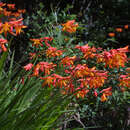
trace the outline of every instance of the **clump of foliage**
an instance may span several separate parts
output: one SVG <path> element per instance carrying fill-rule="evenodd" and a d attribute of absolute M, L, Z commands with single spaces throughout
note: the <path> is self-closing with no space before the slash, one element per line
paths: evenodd
<path fill-rule="evenodd" d="M 8 69 L 6 71 L 6 61 L 10 51 L 10 45 L 11 47 L 13 36 L 15 36 L 16 37 L 22 34 L 20 33 L 24 31 L 21 29 L 27 27 L 23 25 L 23 19 L 19 19 L 18 15 L 25 10 L 18 10 L 18 12 L 13 13 L 14 8 L 15 10 L 15 5 L 13 4 L 0 3 L 1 14 L 1 18 L 7 17 L 7 19 L 4 23 L 2 19 L 1 19 L 0 24 L 0 32 L 1 36 L 0 41 L 0 88 L 0 106 L 1 104 L 0 113 L 0 129 L 13 129 L 11 130 L 18 129 L 51 129 L 56 127 L 58 123 L 58 121 L 56 124 L 56 120 L 60 117 L 67 105 L 70 101 L 71 97 L 64 96 L 59 93 L 59 91 L 52 88 L 41 88 L 42 83 L 39 79 L 33 78 L 29 79 L 27 78 L 30 74 L 23 71 L 23 67 L 19 64 L 14 61 L 15 50 L 13 53 L 10 60 L 10 64 Z M 9 40 L 5 40 L 10 37 L 10 34 L 13 35 L 11 39 Z M 15 17 L 11 18 L 9 18 L 13 15 Z M 23 78 L 24 75 L 24 79 Z M 24 84 L 23 83 L 24 80 Z"/>

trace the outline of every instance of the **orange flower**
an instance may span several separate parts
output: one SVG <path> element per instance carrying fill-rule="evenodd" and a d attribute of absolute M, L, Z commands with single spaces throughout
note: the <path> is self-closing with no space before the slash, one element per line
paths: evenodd
<path fill-rule="evenodd" d="M 47 42 L 50 42 L 54 39 L 51 37 L 45 37 L 43 38 L 42 38 L 45 43 L 45 44 L 47 47 L 51 47 L 51 45 Z"/>
<path fill-rule="evenodd" d="M 95 67 L 91 68 L 88 68 L 86 64 L 80 65 L 82 64 L 78 64 L 74 69 L 72 72 L 74 77 L 79 78 L 87 77 L 91 77 L 95 76 L 95 70 L 96 72 Z"/>
<path fill-rule="evenodd" d="M 10 22 L 11 21 L 16 21 L 16 18 L 8 18 Z"/>
<path fill-rule="evenodd" d="M 0 7 L 2 7 L 6 5 L 6 3 L 0 2 Z"/>
<path fill-rule="evenodd" d="M 55 66 L 56 68 L 56 65 L 52 63 L 44 62 L 40 62 L 38 63 L 40 66 L 40 71 L 45 73 L 43 74 L 45 75 L 49 75 L 50 74 L 50 70 L 51 72 L 54 68 Z"/>
<path fill-rule="evenodd" d="M 119 86 L 126 87 L 130 88 L 130 79 L 129 75 L 121 75 L 119 78 L 120 83 Z"/>
<path fill-rule="evenodd" d="M 94 96 L 97 97 L 98 95 L 97 91 L 95 89 L 94 91 Z"/>
<path fill-rule="evenodd" d="M 126 73 L 127 71 L 129 76 L 130 74 L 130 67 L 128 67 L 127 69 L 126 67 Z"/>
<path fill-rule="evenodd" d="M 9 23 L 7 22 L 4 23 L 6 24 L 0 24 L 0 34 L 4 32 L 5 37 L 7 37 L 7 32 L 8 32 L 12 33 L 12 29 Z"/>
<path fill-rule="evenodd" d="M 101 101 L 103 102 L 108 100 L 108 98 L 107 97 L 112 95 L 112 87 L 108 87 L 110 88 L 104 89 L 99 93 L 103 93 L 101 97 Z"/>
<path fill-rule="evenodd" d="M 20 13 L 19 12 L 15 12 L 11 14 L 14 16 L 17 17 L 21 16 L 20 15 Z"/>
<path fill-rule="evenodd" d="M 79 91 L 75 93 L 76 97 L 79 98 L 84 98 L 89 91 L 89 90 L 85 88 L 81 88 L 79 87 L 75 90 L 77 91 Z"/>
<path fill-rule="evenodd" d="M 29 57 L 30 55 L 29 59 L 34 59 L 36 57 L 36 53 L 29 53 Z"/>
<path fill-rule="evenodd" d="M 33 76 L 37 76 L 35 77 L 39 76 L 40 72 L 43 72 L 44 74 L 44 76 L 49 75 L 51 72 L 52 70 L 53 72 L 54 68 L 56 65 L 52 63 L 44 62 L 39 62 L 39 64 L 38 62 L 34 68 L 32 76 L 31 74 L 30 77 Z M 26 67 L 28 70 L 28 67 L 32 66 L 31 65 Z"/>
<path fill-rule="evenodd" d="M 3 8 L 0 7 L 0 14 L 3 14 Z"/>
<path fill-rule="evenodd" d="M 10 9 L 15 9 L 15 4 L 7 4 L 7 7 Z"/>
<path fill-rule="evenodd" d="M 103 62 L 101 63 L 105 62 L 105 59 L 103 54 L 102 53 L 100 54 L 96 54 L 97 62 L 98 63 L 100 63 Z"/>
<path fill-rule="evenodd" d="M 69 83 L 69 81 L 66 77 L 62 77 L 62 78 L 57 79 L 56 86 L 60 87 L 61 89 L 64 85 L 64 87 L 67 87 Z"/>
<path fill-rule="evenodd" d="M 74 77 L 78 78 L 82 78 L 87 75 L 89 74 L 89 69 L 86 64 L 83 65 L 79 64 L 74 68 L 73 72 L 72 72 Z"/>
<path fill-rule="evenodd" d="M 122 32 L 122 28 L 116 28 L 117 33 L 118 32 Z"/>
<path fill-rule="evenodd" d="M 99 93 L 101 93 L 105 92 L 106 94 L 110 92 L 111 92 L 112 88 L 113 87 L 109 87 L 109 88 L 104 89 Z"/>
<path fill-rule="evenodd" d="M 128 29 L 129 26 L 128 25 L 124 25 L 124 28 L 127 29 Z"/>
<path fill-rule="evenodd" d="M 42 87 L 46 86 L 50 87 L 53 83 L 54 79 L 54 77 L 50 76 L 46 77 L 40 77 L 40 79 L 44 80 L 43 85 L 42 83 Z"/>
<path fill-rule="evenodd" d="M 101 97 L 101 101 L 103 102 L 108 100 L 106 94 L 104 92 L 103 95 Z"/>
<path fill-rule="evenodd" d="M 23 20 L 22 22 L 23 18 L 20 19 L 15 21 L 13 21 L 9 22 L 10 25 L 14 27 L 16 32 L 16 36 L 22 32 L 24 32 L 20 29 L 24 28 L 26 28 L 28 27 L 21 24 L 23 24 Z"/>
<path fill-rule="evenodd" d="M 60 87 L 61 88 L 65 87 L 65 88 L 69 85 L 70 79 L 69 75 L 68 77 L 63 77 L 57 74 L 52 74 L 51 76 L 45 77 L 40 77 L 40 79 L 44 80 L 43 84 L 42 85 L 43 87 L 47 85 L 48 86 L 50 87 L 52 85 L 56 87 Z"/>
<path fill-rule="evenodd" d="M 11 21 L 8 23 L 12 26 L 21 25 L 23 24 L 23 18 L 19 18 L 21 19 Z"/>
<path fill-rule="evenodd" d="M 1 38 L 0 41 L 0 46 L 4 52 L 7 51 L 7 50 L 4 44 L 7 43 L 7 40 Z"/>
<path fill-rule="evenodd" d="M 18 13 L 25 13 L 27 11 L 24 9 L 18 9 Z"/>
<path fill-rule="evenodd" d="M 117 49 L 118 52 L 123 53 L 129 52 L 129 46 L 125 46 L 127 47 Z"/>
<path fill-rule="evenodd" d="M 32 69 L 33 65 L 34 64 L 30 63 L 25 66 L 23 68 L 27 71 Z"/>
<path fill-rule="evenodd" d="M 65 66 L 69 66 L 74 64 L 74 60 L 76 59 L 76 56 L 70 57 L 66 56 L 68 57 L 66 57 L 62 59 L 60 64 L 63 64 Z"/>
<path fill-rule="evenodd" d="M 127 57 L 126 52 L 128 52 L 128 46 L 125 46 L 127 47 L 116 49 L 112 49 L 109 51 L 105 51 L 101 54 L 97 56 L 97 61 L 98 63 L 103 62 L 105 63 L 105 67 L 109 66 L 110 68 L 114 68 L 114 67 L 118 68 L 121 67 L 119 66 L 124 67 L 126 62 L 127 62 Z"/>
<path fill-rule="evenodd" d="M 84 55 L 83 59 L 84 58 L 86 59 L 90 58 L 93 58 L 97 55 L 93 53 L 97 52 L 96 51 L 96 48 L 94 47 L 89 47 L 87 43 L 86 45 L 82 46 L 76 45 L 78 46 L 74 47 L 80 50 L 81 50 Z"/>
<path fill-rule="evenodd" d="M 40 39 L 31 39 L 29 40 L 33 41 L 33 45 L 31 46 L 35 46 L 38 47 L 39 46 L 43 46 L 42 42 L 43 42 L 42 38 L 38 38 Z"/>
<path fill-rule="evenodd" d="M 7 32 L 8 32 L 13 35 L 15 36 L 15 33 L 13 31 L 13 26 L 9 23 L 11 22 L 5 22 L 4 24 L 0 23 L 0 34 L 3 33 L 4 33 L 5 37 L 7 37 Z"/>
<path fill-rule="evenodd" d="M 11 11 L 7 11 L 6 8 L 2 11 L 5 11 L 2 13 L 6 16 L 11 16 L 12 12 Z"/>
<path fill-rule="evenodd" d="M 108 36 L 113 37 L 115 37 L 115 33 L 111 33 L 113 32 L 109 33 L 108 32 Z"/>
<path fill-rule="evenodd" d="M 62 50 L 57 50 L 57 48 L 51 47 L 49 47 L 46 51 L 47 58 L 48 56 L 49 58 L 52 57 L 61 56 L 63 52 Z"/>
<path fill-rule="evenodd" d="M 71 20 L 69 21 L 65 22 L 67 23 L 62 24 L 63 28 L 62 31 L 66 31 L 67 32 L 72 33 L 76 32 L 77 26 L 78 28 L 78 23 L 75 23 L 75 20 Z"/>
<path fill-rule="evenodd" d="M 14 25 L 16 32 L 16 36 L 20 34 L 22 32 L 23 32 L 22 28 L 27 28 L 27 26 L 21 25 L 16 25 L 15 27 Z"/>
<path fill-rule="evenodd" d="M 61 76 L 57 74 L 53 74 L 54 79 L 55 77 L 53 84 L 53 86 L 57 87 L 56 86 L 61 88 L 65 87 L 65 88 L 69 85 L 70 81 L 70 76 L 64 77 Z"/>
<path fill-rule="evenodd" d="M 34 67 L 33 74 L 30 76 L 39 76 L 40 65 L 38 64 Z"/>

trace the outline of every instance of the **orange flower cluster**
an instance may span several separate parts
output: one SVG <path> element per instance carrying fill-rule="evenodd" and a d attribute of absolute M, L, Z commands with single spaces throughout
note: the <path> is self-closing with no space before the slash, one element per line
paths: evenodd
<path fill-rule="evenodd" d="M 87 93 L 89 93 L 93 92 L 95 97 L 99 96 L 97 94 L 101 95 L 101 101 L 104 102 L 108 100 L 108 97 L 112 95 L 112 87 L 109 87 L 105 89 L 103 89 L 104 84 L 109 82 L 109 80 L 110 76 L 108 71 L 101 70 L 97 70 L 96 67 L 89 68 L 86 64 L 74 64 L 77 63 L 77 57 L 75 56 L 71 57 L 67 56 L 63 58 L 62 58 L 57 67 L 63 65 L 63 71 L 61 75 L 59 73 L 56 68 L 56 65 L 52 63 L 44 62 L 40 62 L 35 66 L 34 66 L 32 75 L 29 76 L 34 76 L 38 77 L 43 80 L 42 86 L 44 87 L 47 86 L 52 87 L 50 86 L 59 87 L 60 89 L 62 94 L 72 94 L 72 93 L 78 98 L 83 98 L 87 96 Z M 126 52 L 128 52 L 128 46 L 123 48 L 115 49 L 113 49 L 109 51 L 103 51 L 101 48 L 97 49 L 93 47 L 92 48 L 87 45 L 83 45 L 85 46 L 77 46 L 73 49 L 77 48 L 83 53 L 83 57 L 84 59 L 93 58 L 97 58 L 97 63 L 101 62 L 105 63 L 105 68 L 107 65 L 110 69 L 115 67 L 117 68 L 121 67 L 119 66 L 124 67 L 125 63 L 127 60 Z M 49 57 L 53 57 L 62 55 L 63 51 L 59 50 L 57 50 L 57 48 L 45 45 L 49 47 L 46 51 L 46 55 Z M 120 83 L 119 87 L 120 86 L 125 86 L 129 87 L 129 78 L 127 77 L 119 79 Z M 26 66 L 28 66 L 28 68 L 24 67 L 25 70 L 30 70 L 30 66 L 32 66 L 31 64 Z M 101 51 L 103 52 L 101 54 L 100 51 Z"/>
<path fill-rule="evenodd" d="M 66 31 L 67 32 L 72 33 L 76 32 L 77 26 L 78 28 L 78 23 L 75 23 L 75 20 L 72 20 L 68 21 L 66 23 L 62 24 L 63 28 L 62 27 L 62 31 Z"/>
<path fill-rule="evenodd" d="M 82 97 L 82 98 L 86 96 L 86 95 L 89 91 L 89 90 L 93 88 L 97 88 L 103 86 L 104 83 L 107 78 L 107 72 L 101 71 L 99 71 L 94 68 L 89 68 L 85 65 L 76 65 L 78 66 L 74 67 L 72 73 L 68 76 L 63 77 L 63 76 L 56 74 L 55 73 L 50 76 L 46 77 L 42 77 L 39 79 L 42 79 L 44 81 L 42 85 L 43 87 L 46 86 L 53 86 L 63 88 L 65 89 L 61 91 L 63 92 L 62 93 L 66 94 L 75 92 L 76 97 Z M 79 87 L 75 87 L 74 84 L 76 81 L 78 85 L 79 83 Z"/>
<path fill-rule="evenodd" d="M 18 17 L 22 14 L 20 13 L 24 13 L 27 11 L 24 9 L 19 9 L 16 11 L 14 13 L 14 10 L 16 10 L 15 5 L 16 4 L 8 4 L 1 2 L 0 3 L 0 14 L 3 14 L 4 16 L 8 16 L 9 20 L 10 18 L 9 19 L 10 15 L 12 17 Z M 12 11 L 13 9 L 13 13 Z"/>
<path fill-rule="evenodd" d="M 108 80 L 109 76 L 107 71 L 99 70 L 96 69 L 96 67 L 89 68 L 86 64 L 81 64 L 73 65 L 77 58 L 76 57 L 76 56 L 71 57 L 65 56 L 59 63 L 59 65 L 63 65 L 64 69 L 63 69 L 65 77 L 55 73 L 50 73 L 55 70 L 56 65 L 52 63 L 50 64 L 47 62 L 40 62 L 34 67 L 32 76 L 34 76 L 38 77 L 43 80 L 43 82 L 42 87 L 47 86 L 51 87 L 52 86 L 61 88 L 61 93 L 64 94 L 74 93 L 74 95 L 78 98 L 84 98 L 90 91 L 90 90 L 94 91 L 94 95 L 97 97 L 98 96 L 97 89 L 101 90 L 101 91 L 100 90 L 101 97 L 101 101 L 103 102 L 108 100 L 108 96 L 112 96 L 112 87 L 107 88 L 102 90 L 100 89 L 102 89 L 107 80 Z M 97 49 L 93 47 L 92 48 L 87 45 L 83 46 L 76 46 L 75 48 L 79 49 L 84 55 L 83 59 L 84 58 L 86 59 L 90 58 L 97 57 L 97 63 L 103 62 L 105 63 L 105 67 L 107 66 L 110 68 L 116 67 L 119 68 L 119 66 L 125 67 L 124 66 L 125 62 L 127 62 L 127 59 L 126 52 L 128 52 L 128 47 L 121 48 L 117 49 L 113 49 L 109 51 L 104 51 L 101 53 L 97 54 Z M 63 52 L 60 49 L 60 51 L 53 47 L 49 47 L 46 51 L 47 56 L 49 57 L 53 57 L 62 55 Z M 124 85 L 128 87 L 129 83 L 129 78 L 125 78 L 121 79 L 120 77 L 119 82 L 120 80 L 120 86 L 124 86 Z M 43 75 L 42 77 L 40 74 L 41 72 Z M 28 70 L 30 69 L 26 68 L 24 69 Z M 90 55 L 86 55 L 88 54 L 88 51 Z"/>
<path fill-rule="evenodd" d="M 33 66 L 33 72 L 30 76 L 30 77 L 34 76 L 38 77 L 43 80 L 43 82 L 42 86 L 51 86 L 58 87 L 62 88 L 62 93 L 65 94 L 74 93 L 78 98 L 81 97 L 85 97 L 88 92 L 92 89 L 94 88 L 95 89 L 103 86 L 107 77 L 108 76 L 106 71 L 96 70 L 96 68 L 95 67 L 91 68 L 88 68 L 86 64 L 80 65 L 82 64 L 77 64 L 79 65 L 71 67 L 73 64 L 73 59 L 74 61 L 75 57 L 70 57 L 65 57 L 66 61 L 67 59 L 68 58 L 70 60 L 70 64 L 67 64 L 67 62 L 63 62 L 64 60 L 62 62 L 63 65 L 65 65 L 65 67 L 70 67 L 69 69 L 71 68 L 70 74 L 67 76 L 62 76 L 58 74 L 54 73 L 51 74 L 52 71 L 54 71 L 54 69 L 56 66 L 55 64 L 46 62 L 40 62 L 34 66 L 33 64 L 29 63 L 28 65 L 24 66 L 24 69 L 27 71 L 31 70 Z M 77 83 L 79 87 L 77 87 L 73 84 Z M 40 73 L 42 73 L 43 76 L 42 77 Z"/>
<path fill-rule="evenodd" d="M 7 32 L 8 32 L 13 35 L 16 36 L 22 32 L 23 32 L 22 29 L 22 28 L 26 28 L 27 26 L 22 25 L 22 20 L 24 19 L 20 19 L 18 20 L 13 21 L 2 23 L 0 23 L 0 34 L 4 33 L 5 37 L 7 37 Z M 16 33 L 14 33 L 14 32 L 13 30 L 14 28 Z"/>
<path fill-rule="evenodd" d="M 23 33 L 22 28 L 26 28 L 27 27 L 23 25 L 23 20 L 22 18 L 20 19 L 19 20 L 18 15 L 16 15 L 16 13 L 20 13 L 19 14 L 20 17 L 20 14 L 26 12 L 23 10 L 18 10 L 18 12 L 15 13 L 11 11 L 15 9 L 15 4 L 8 4 L 0 2 L 0 13 L 1 17 L 0 22 L 0 34 L 4 33 L 4 36 L 7 37 L 7 33 L 9 33 L 15 36 L 19 35 L 22 31 Z M 0 42 L 0 47 L 1 47 L 3 51 L 7 51 L 6 46 L 5 48 L 5 43 L 7 43 L 7 40 L 1 39 Z M 5 20 L 6 18 L 6 21 L 4 23 L 2 22 L 3 18 L 2 20 L 3 16 Z"/>
<path fill-rule="evenodd" d="M 0 34 L 4 33 L 4 36 L 7 37 L 7 33 L 9 33 L 15 36 L 19 35 L 22 31 L 23 33 L 22 28 L 26 28 L 27 27 L 23 25 L 23 21 L 22 17 L 20 20 L 17 15 L 16 17 L 14 13 L 15 8 L 15 4 L 8 4 L 0 2 L 0 13 L 1 17 L 0 22 Z M 5 45 L 7 42 L 7 40 L 6 39 L 2 39 L 1 37 L 0 42 L 0 46 L 3 52 L 4 50 L 4 52 L 8 50 L 7 49 Z M 19 14 L 20 16 L 20 14 L 25 12 L 25 10 L 18 10 Z M 5 21 L 6 18 L 6 20 L 3 24 L 3 16 Z"/>
<path fill-rule="evenodd" d="M 57 74 L 53 74 L 50 76 L 44 77 L 40 77 L 40 79 L 42 79 L 44 81 L 42 85 L 42 87 L 48 86 L 51 87 L 51 86 L 58 87 L 62 88 L 62 94 L 67 94 L 71 92 L 72 94 L 73 90 L 73 87 L 71 83 L 71 77 L 69 76 L 64 77 Z"/>
<path fill-rule="evenodd" d="M 42 85 L 44 87 L 45 86 L 49 86 L 50 87 L 51 86 L 58 87 L 62 88 L 62 93 L 64 94 L 73 93 L 74 91 L 74 85 L 72 83 L 72 77 L 70 76 L 63 77 L 63 76 L 57 74 L 53 74 L 50 76 L 46 77 L 42 77 L 39 79 L 42 79 L 44 81 Z"/>
<path fill-rule="evenodd" d="M 104 51 L 100 48 L 91 47 L 87 45 L 81 46 L 77 45 L 74 49 L 78 49 L 82 52 L 79 53 L 83 55 L 83 58 L 79 57 L 79 58 L 81 62 L 79 65 L 78 60 L 79 62 L 78 57 L 77 58 L 75 54 L 72 57 L 66 56 L 67 52 L 63 58 L 61 57 L 55 58 L 56 64 L 42 61 L 43 62 L 38 62 L 35 66 L 31 63 L 23 67 L 26 71 L 28 71 L 32 70 L 32 74 L 28 77 L 36 77 L 42 80 L 42 87 L 59 87 L 61 91 L 62 94 L 73 94 L 78 98 L 83 98 L 90 94 L 86 93 L 91 93 L 96 97 L 101 95 L 100 99 L 103 103 L 104 102 L 108 100 L 108 97 L 112 95 L 112 87 L 105 87 L 109 84 L 105 85 L 105 83 L 109 83 L 110 79 L 109 81 L 110 76 L 108 71 L 106 71 L 107 68 L 103 70 L 99 70 L 95 66 L 90 68 L 87 64 L 83 64 L 82 59 L 85 60 L 87 61 L 89 58 L 93 58 L 97 59 L 97 63 L 101 63 L 101 62 L 105 63 L 105 67 L 107 67 L 112 68 L 117 67 L 115 68 L 124 67 L 128 59 L 127 58 L 126 52 L 128 52 L 128 46 L 123 48 L 116 49 L 112 49 L 109 51 Z M 52 42 L 53 38 L 49 37 L 43 37 L 45 38 L 29 39 L 34 43 L 31 45 L 37 48 L 38 51 L 34 53 L 30 53 L 30 59 L 33 59 L 37 54 L 42 53 L 38 49 L 42 49 L 38 47 L 43 47 L 44 44 L 46 49 L 44 51 L 47 57 L 51 58 L 52 57 L 63 56 L 64 51 L 50 45 L 50 42 Z M 74 19 L 63 24 L 61 25 L 63 26 L 62 30 L 71 33 L 75 32 L 78 26 Z M 120 77 L 119 79 L 120 83 L 119 86 L 125 86 L 129 87 L 129 78 L 125 76 L 126 77 Z M 118 32 L 121 32 L 121 29 L 117 29 Z M 14 26 L 14 24 L 10 24 L 8 25 Z"/>
<path fill-rule="evenodd" d="M 45 52 L 47 57 L 51 58 L 52 57 L 61 56 L 63 54 L 63 50 L 59 50 L 55 47 L 53 47 L 49 44 L 52 42 L 53 38 L 51 37 L 42 37 L 44 38 L 30 39 L 33 43 L 32 46 L 35 46 L 36 48 L 40 47 L 44 47 L 43 46 L 45 42 L 45 46 L 49 49 L 45 50 Z M 43 55 L 43 50 L 41 51 L 34 53 L 30 53 L 30 57 L 31 55 L 30 59 L 34 59 L 32 58 L 36 57 L 36 53 L 37 53 L 38 56 Z"/>
<path fill-rule="evenodd" d="M 96 48 L 92 47 L 92 48 L 88 46 L 88 44 L 87 44 L 83 46 L 76 45 L 78 46 L 74 47 L 78 49 L 84 54 L 84 57 L 82 57 L 86 59 L 90 58 L 94 58 L 96 56 L 95 51 L 96 53 Z"/>
<path fill-rule="evenodd" d="M 86 64 L 82 65 L 79 64 L 79 66 L 78 64 L 72 72 L 73 77 L 78 78 L 78 80 L 80 83 L 81 88 L 84 86 L 88 88 L 88 87 L 91 88 L 99 88 L 99 87 L 103 86 L 104 83 L 107 78 L 107 72 L 99 70 L 98 69 L 97 71 L 95 67 L 92 68 L 88 68 Z"/>
<path fill-rule="evenodd" d="M 114 68 L 114 67 L 118 68 L 121 67 L 119 66 L 124 67 L 126 62 L 127 62 L 127 57 L 126 52 L 128 52 L 128 46 L 125 46 L 127 47 L 117 49 L 113 49 L 109 51 L 105 51 L 101 54 L 100 54 L 95 55 L 97 56 L 97 61 L 98 63 L 103 62 L 105 63 L 105 67 L 109 66 L 109 68 Z"/>

